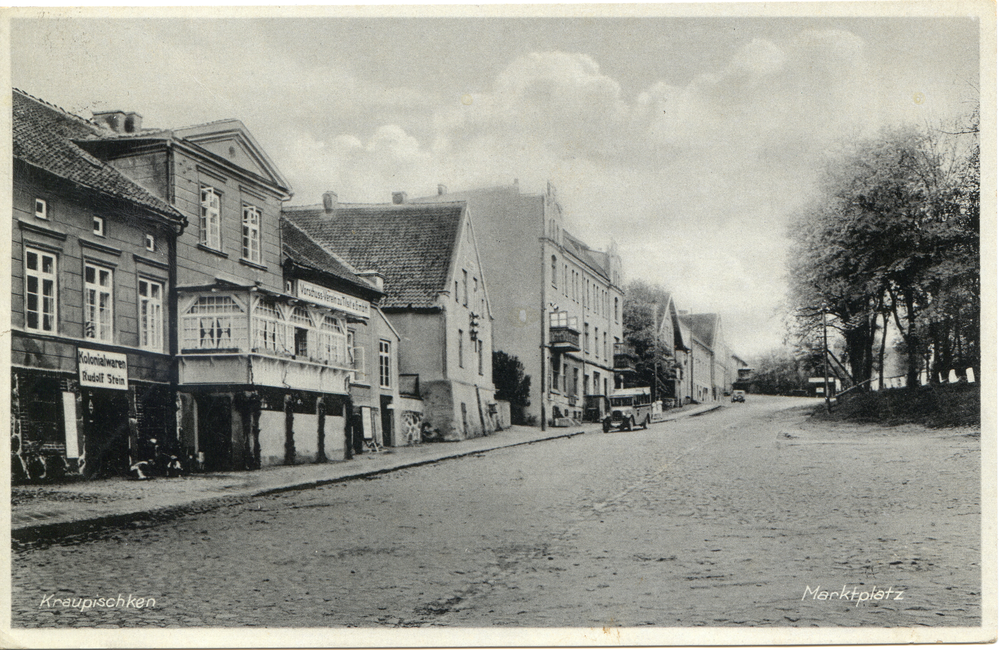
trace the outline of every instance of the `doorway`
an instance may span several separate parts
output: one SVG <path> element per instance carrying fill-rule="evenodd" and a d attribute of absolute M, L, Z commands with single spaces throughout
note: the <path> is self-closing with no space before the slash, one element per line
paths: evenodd
<path fill-rule="evenodd" d="M 199 452 L 204 453 L 204 470 L 209 471 L 231 471 L 232 441 L 232 398 L 227 395 L 202 395 L 197 398 L 198 402 L 198 436 Z"/>
<path fill-rule="evenodd" d="M 84 472 L 89 478 L 99 478 L 127 475 L 130 467 L 129 448 L 130 431 L 128 421 L 129 410 L 127 393 L 123 391 L 103 390 L 92 390 L 85 394 L 85 456 L 86 462 Z"/>
<path fill-rule="evenodd" d="M 393 421 L 392 396 L 382 395 L 380 398 L 380 405 L 382 432 L 382 442 L 383 446 L 388 447 L 392 446 L 393 434 Z"/>

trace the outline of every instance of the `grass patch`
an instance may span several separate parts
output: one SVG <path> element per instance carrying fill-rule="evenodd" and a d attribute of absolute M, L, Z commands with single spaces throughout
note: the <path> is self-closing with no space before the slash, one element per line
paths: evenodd
<path fill-rule="evenodd" d="M 980 385 L 960 383 L 934 386 L 923 386 L 912 390 L 904 389 L 893 389 L 842 396 L 829 415 L 823 404 L 813 412 L 813 418 L 826 421 L 846 421 L 894 425 L 914 423 L 936 428 L 962 426 L 980 426 Z"/>

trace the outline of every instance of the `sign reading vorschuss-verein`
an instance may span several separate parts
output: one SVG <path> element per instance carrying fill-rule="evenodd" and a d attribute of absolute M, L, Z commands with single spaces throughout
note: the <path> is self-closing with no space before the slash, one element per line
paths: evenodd
<path fill-rule="evenodd" d="M 369 317 L 369 303 L 361 299 L 327 288 L 298 279 L 297 286 L 297 297 L 335 308 L 342 311 L 364 317 Z"/>
<path fill-rule="evenodd" d="M 106 352 L 80 348 L 78 352 L 78 362 L 80 385 L 86 387 L 103 388 L 119 390 L 128 390 L 128 380 L 127 359 L 125 354 Z"/>

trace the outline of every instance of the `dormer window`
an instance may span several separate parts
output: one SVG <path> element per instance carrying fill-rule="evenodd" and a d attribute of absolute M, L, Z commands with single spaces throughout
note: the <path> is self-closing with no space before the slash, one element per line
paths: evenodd
<path fill-rule="evenodd" d="M 42 219 L 48 219 L 47 207 L 47 203 L 44 199 L 36 198 L 35 201 L 35 217 Z"/>
<path fill-rule="evenodd" d="M 105 221 L 103 217 L 97 216 L 93 216 L 93 233 L 101 237 L 105 237 Z"/>

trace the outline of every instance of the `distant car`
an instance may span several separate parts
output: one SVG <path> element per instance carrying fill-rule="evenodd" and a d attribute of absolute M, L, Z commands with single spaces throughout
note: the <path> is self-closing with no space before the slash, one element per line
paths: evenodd
<path fill-rule="evenodd" d="M 734 390 L 732 394 L 731 401 L 734 402 L 745 402 L 745 391 L 741 390 Z"/>

